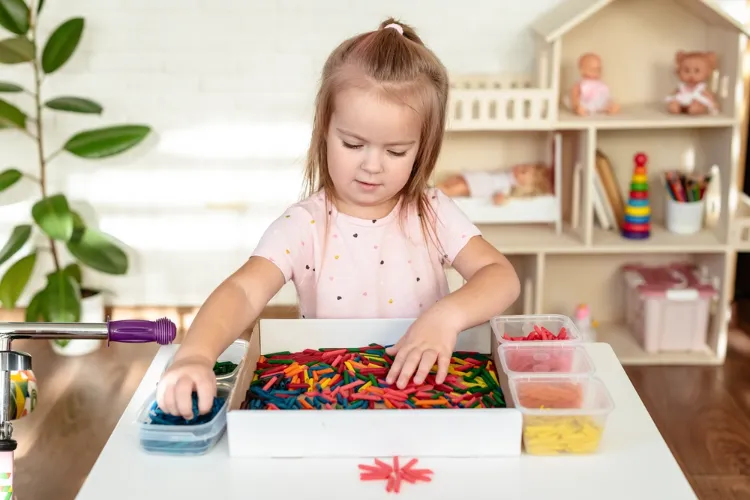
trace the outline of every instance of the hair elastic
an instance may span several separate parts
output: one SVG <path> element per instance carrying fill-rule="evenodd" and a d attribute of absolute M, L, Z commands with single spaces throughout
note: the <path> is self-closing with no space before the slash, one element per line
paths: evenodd
<path fill-rule="evenodd" d="M 403 29 L 404 28 L 400 25 L 395 23 L 392 23 L 385 26 L 384 29 L 390 28 L 394 29 L 400 33 L 402 36 L 404 32 Z"/>

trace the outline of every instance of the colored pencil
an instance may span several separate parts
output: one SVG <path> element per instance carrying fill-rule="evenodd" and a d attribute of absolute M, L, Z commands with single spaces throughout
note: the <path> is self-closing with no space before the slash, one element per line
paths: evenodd
<path fill-rule="evenodd" d="M 711 180 L 711 176 L 706 174 L 700 175 L 690 175 L 674 170 L 670 170 L 663 173 L 662 179 L 669 196 L 674 200 L 678 202 L 693 202 L 700 201 L 704 198 L 706 190 Z"/>

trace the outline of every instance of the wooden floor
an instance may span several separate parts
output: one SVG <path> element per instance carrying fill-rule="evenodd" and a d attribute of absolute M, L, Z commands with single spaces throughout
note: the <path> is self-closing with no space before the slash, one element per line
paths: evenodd
<path fill-rule="evenodd" d="M 114 344 L 91 355 L 80 358 L 63 358 L 53 354 L 46 342 L 17 341 L 13 348 L 31 352 L 40 393 L 38 410 L 15 423 L 15 436 L 19 443 L 16 466 L 16 489 L 19 500 L 73 500 L 149 365 L 158 346 L 143 344 Z M 741 333 L 732 337 L 727 363 L 720 367 L 629 367 L 627 372 L 657 425 L 700 498 L 721 500 L 750 499 L 750 336 Z"/>

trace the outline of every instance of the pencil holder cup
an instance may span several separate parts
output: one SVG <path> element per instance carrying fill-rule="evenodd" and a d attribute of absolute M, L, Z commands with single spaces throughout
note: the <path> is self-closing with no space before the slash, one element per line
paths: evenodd
<path fill-rule="evenodd" d="M 705 209 L 705 199 L 689 202 L 684 202 L 676 201 L 668 196 L 666 200 L 665 219 L 665 226 L 668 231 L 679 234 L 693 234 L 699 232 L 703 226 L 703 222 Z"/>

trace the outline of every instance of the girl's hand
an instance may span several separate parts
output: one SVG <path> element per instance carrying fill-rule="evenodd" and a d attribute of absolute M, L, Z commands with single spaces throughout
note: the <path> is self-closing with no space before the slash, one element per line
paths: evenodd
<path fill-rule="evenodd" d="M 197 392 L 199 413 L 203 415 L 210 411 L 216 394 L 216 378 L 213 371 L 213 361 L 203 357 L 188 357 L 188 358 L 175 361 L 163 374 L 157 386 L 157 404 L 165 413 L 176 416 L 181 416 L 188 420 L 194 418 L 192 396 L 193 392 Z"/>
<path fill-rule="evenodd" d="M 405 388 L 414 373 L 414 384 L 422 384 L 437 361 L 438 368 L 435 383 L 442 384 L 447 376 L 450 362 L 460 330 L 453 325 L 449 312 L 443 313 L 431 309 L 421 315 L 410 327 L 404 335 L 394 346 L 387 348 L 386 353 L 392 356 L 396 355 L 392 366 L 386 378 L 387 384 L 392 384 L 397 380 L 397 387 L 401 389 Z"/>

